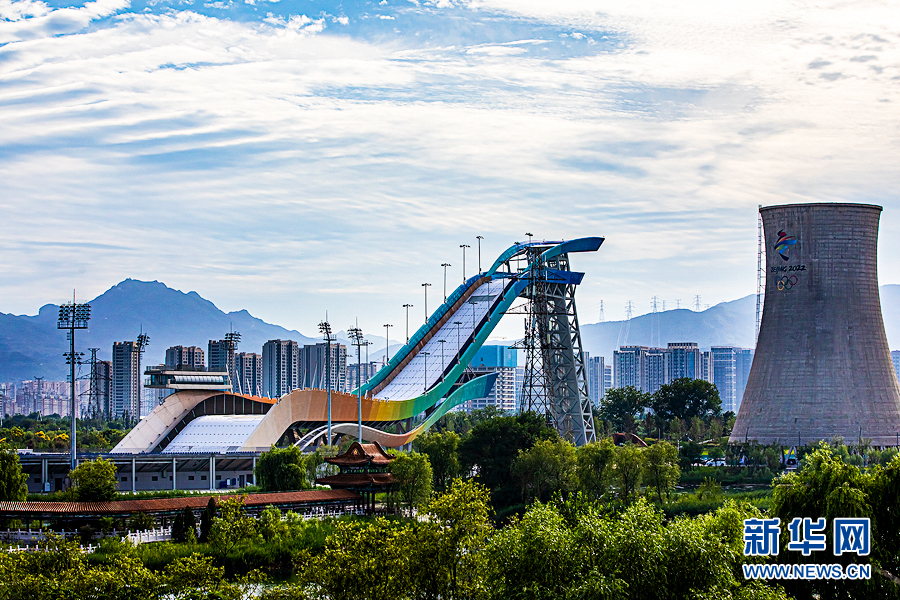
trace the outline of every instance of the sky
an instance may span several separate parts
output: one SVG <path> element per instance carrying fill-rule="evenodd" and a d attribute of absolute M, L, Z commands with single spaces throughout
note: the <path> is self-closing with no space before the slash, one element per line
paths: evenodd
<path fill-rule="evenodd" d="M 462 280 L 462 244 L 467 244 L 466 275 L 475 273 L 479 234 L 483 267 L 515 241 L 604 236 L 599 253 L 573 256 L 573 269 L 587 273 L 576 298 L 581 322 L 594 322 L 624 318 L 626 301 L 634 301 L 635 315 L 649 312 L 652 295 L 667 309 L 732 300 L 756 292 L 757 206 L 801 202 L 863 202 L 884 205 L 879 246 L 880 284 L 900 282 L 900 184 L 900 4 L 887 2 L 787 2 L 519 0 L 394 0 L 347 2 L 304 0 L 97 0 L 88 2 L 0 0 L 0 312 L 34 315 L 42 304 L 94 297 L 125 278 L 158 280 L 183 291 L 196 291 L 225 311 L 245 309 L 267 321 L 312 335 L 326 312 L 337 330 L 358 323 L 375 335 L 389 322 L 400 340 L 407 302 L 413 327 L 424 319 L 423 283 L 429 282 L 429 311 L 441 300 L 445 261 L 450 291 Z M 506 319 L 494 339 L 520 336 L 521 323 Z"/>

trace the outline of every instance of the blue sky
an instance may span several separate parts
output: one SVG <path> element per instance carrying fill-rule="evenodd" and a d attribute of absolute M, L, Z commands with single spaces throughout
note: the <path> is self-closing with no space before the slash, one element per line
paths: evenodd
<path fill-rule="evenodd" d="M 407 301 L 422 309 L 422 282 L 432 282 L 430 308 L 441 293 L 443 262 L 450 262 L 450 284 L 462 280 L 460 244 L 469 244 L 468 275 L 476 268 L 476 235 L 483 235 L 483 264 L 528 232 L 550 240 L 602 234 L 608 240 L 597 255 L 576 257 L 574 267 L 587 273 L 577 301 L 582 322 L 596 322 L 602 299 L 607 320 L 623 318 L 626 300 L 646 313 L 655 294 L 670 308 L 688 306 L 699 293 L 704 304 L 730 300 L 756 291 L 756 205 L 820 201 L 872 202 L 884 205 L 880 246 L 880 283 L 900 283 L 900 201 L 900 109 L 900 6 L 885 2 L 824 3 L 616 2 L 506 0 L 415 2 L 104 0 L 82 3 L 0 0 L 0 283 L 2 312 L 34 314 L 43 303 L 63 301 L 75 286 L 81 298 L 93 297 L 126 277 L 164 282 L 183 291 L 195 290 L 225 310 L 247 309 L 260 318 L 311 334 L 327 309 L 337 329 L 358 322 L 373 335 L 389 322 L 401 330 Z M 503 325 L 497 337 L 519 335 L 519 325 Z"/>

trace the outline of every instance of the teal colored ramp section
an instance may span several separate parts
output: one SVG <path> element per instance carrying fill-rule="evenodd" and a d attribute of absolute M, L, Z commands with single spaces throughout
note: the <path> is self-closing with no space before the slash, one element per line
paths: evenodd
<path fill-rule="evenodd" d="M 436 384 L 424 394 L 408 400 L 397 400 L 411 405 L 411 415 L 419 415 L 438 405 L 421 426 L 426 428 L 448 410 L 467 400 L 485 396 L 465 395 L 478 392 L 479 388 L 473 384 L 485 377 L 473 380 L 456 390 L 442 404 L 437 405 L 463 374 L 467 366 L 487 339 L 506 312 L 530 283 L 528 272 L 542 262 L 563 254 L 577 252 L 589 252 L 598 250 L 604 239 L 598 236 L 558 242 L 535 242 L 529 245 L 551 246 L 522 273 L 506 273 L 498 270 L 502 265 L 516 256 L 527 251 L 529 244 L 515 244 L 501 254 L 487 273 L 475 275 L 457 288 L 426 322 L 379 372 L 360 389 L 364 395 L 377 386 L 396 375 L 395 371 L 405 359 L 411 355 L 418 344 L 441 326 L 441 321 L 462 296 L 485 277 L 492 279 L 513 279 L 512 283 L 473 332 L 472 339 L 461 356 L 454 358 L 454 363 L 441 382 Z M 580 283 L 580 273 L 566 272 L 566 278 L 572 278 L 571 283 Z"/>

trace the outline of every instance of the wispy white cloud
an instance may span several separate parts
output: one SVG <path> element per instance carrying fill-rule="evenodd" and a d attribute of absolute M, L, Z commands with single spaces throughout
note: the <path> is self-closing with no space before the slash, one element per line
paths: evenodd
<path fill-rule="evenodd" d="M 776 3 L 734 6 L 717 3 L 607 3 L 504 1 L 381 4 L 390 20 L 312 13 L 307 5 L 265 3 L 257 19 L 223 18 L 172 8 L 154 14 L 127 13 L 128 3 L 104 0 L 69 9 L 52 9 L 43 3 L 1 1 L 0 66 L 0 206 L 7 221 L 0 274 L 9 312 L 27 312 L 73 284 L 97 294 L 127 275 L 197 290 L 228 310 L 244 308 L 290 327 L 310 331 L 327 307 L 338 320 L 359 314 L 366 329 L 402 318 L 400 304 L 417 299 L 424 281 L 438 283 L 446 260 L 459 267 L 458 244 L 485 235 L 484 262 L 528 231 L 553 239 L 602 234 L 609 238 L 597 257 L 577 257 L 575 267 L 589 271 L 581 293 L 585 307 L 606 301 L 608 317 L 627 299 L 704 296 L 706 302 L 730 299 L 755 290 L 755 205 L 810 200 L 872 201 L 886 204 L 885 233 L 897 229 L 898 140 L 900 76 L 896 7 L 880 3 L 814 7 Z M 461 34 L 435 42 L 409 27 L 409 9 Z M 496 24 L 496 39 L 472 38 L 464 28 L 470 18 Z M 882 262 L 883 282 L 900 280 L 900 268 Z M 883 251 L 896 252 L 899 236 L 883 236 Z M 384 28 L 363 36 L 361 23 Z M 540 35 L 517 35 L 532 27 Z"/>

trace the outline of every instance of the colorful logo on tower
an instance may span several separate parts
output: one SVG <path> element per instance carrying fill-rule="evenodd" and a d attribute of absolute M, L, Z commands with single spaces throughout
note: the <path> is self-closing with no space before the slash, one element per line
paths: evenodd
<path fill-rule="evenodd" d="M 792 236 L 788 236 L 784 230 L 778 231 L 778 238 L 774 246 L 775 249 L 779 254 L 783 260 L 787 261 L 790 257 L 785 254 L 789 246 L 793 246 L 797 243 L 797 239 Z"/>

